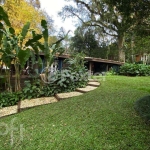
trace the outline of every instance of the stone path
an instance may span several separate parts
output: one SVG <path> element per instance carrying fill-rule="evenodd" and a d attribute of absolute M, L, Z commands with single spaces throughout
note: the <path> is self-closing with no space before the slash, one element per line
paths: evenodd
<path fill-rule="evenodd" d="M 100 83 L 94 80 L 90 80 L 88 84 L 89 85 L 84 88 L 77 88 L 76 91 L 67 93 L 61 93 L 57 94 L 53 97 L 45 97 L 33 99 L 29 100 L 27 99 L 19 102 L 18 105 L 7 107 L 3 107 L 5 108 L 0 109 L 0 118 L 6 116 L 10 115 L 15 114 L 25 109 L 41 105 L 48 104 L 52 103 L 57 102 L 60 100 L 76 96 L 82 95 L 82 94 L 90 91 L 95 89 L 100 86 Z"/>

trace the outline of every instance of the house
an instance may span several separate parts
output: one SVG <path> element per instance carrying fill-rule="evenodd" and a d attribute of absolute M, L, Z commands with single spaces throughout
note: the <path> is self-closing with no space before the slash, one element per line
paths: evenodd
<path fill-rule="evenodd" d="M 104 59 L 91 57 L 85 57 L 85 61 L 86 61 L 85 65 L 91 74 L 95 74 L 103 72 L 106 72 L 110 70 L 111 69 L 116 70 L 114 71 L 118 71 L 120 66 L 124 64 L 123 62 L 122 62 L 111 60 Z M 68 54 L 64 54 L 59 56 L 58 57 L 58 69 L 60 70 L 66 67 L 66 62 L 65 64 L 64 60 L 70 57 L 69 56 Z"/>

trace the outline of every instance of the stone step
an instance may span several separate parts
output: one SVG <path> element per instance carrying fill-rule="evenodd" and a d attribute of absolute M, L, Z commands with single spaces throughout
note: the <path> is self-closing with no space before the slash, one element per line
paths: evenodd
<path fill-rule="evenodd" d="M 89 82 L 100 82 L 98 80 L 94 79 L 88 79 Z"/>
<path fill-rule="evenodd" d="M 76 92 L 63 93 L 56 94 L 55 97 L 59 100 L 60 100 L 72 97 L 82 95 L 83 93 L 78 92 L 74 91 Z"/>
<path fill-rule="evenodd" d="M 43 97 L 41 98 L 32 99 L 30 100 L 27 99 L 19 102 L 21 103 L 18 105 L 20 105 L 19 108 L 20 110 L 23 109 L 32 107 L 41 105 L 53 103 L 58 101 L 57 100 L 55 97 Z"/>
<path fill-rule="evenodd" d="M 77 88 L 76 91 L 83 93 L 84 93 L 88 92 L 97 88 L 98 87 L 92 86 L 87 86 L 84 88 Z"/>
<path fill-rule="evenodd" d="M 8 116 L 9 115 L 16 114 L 18 111 L 18 105 L 14 105 L 14 106 L 5 107 L 1 109 L 0 110 L 0 117 Z"/>
<path fill-rule="evenodd" d="M 89 84 L 87 85 L 98 87 L 100 86 L 100 83 L 99 82 L 91 81 L 87 83 Z"/>

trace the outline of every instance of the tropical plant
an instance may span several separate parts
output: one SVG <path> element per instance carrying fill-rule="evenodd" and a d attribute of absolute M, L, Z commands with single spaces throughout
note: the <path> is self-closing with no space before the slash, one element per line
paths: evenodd
<path fill-rule="evenodd" d="M 67 64 L 69 65 L 69 69 L 73 71 L 78 71 L 82 69 L 85 69 L 85 64 L 84 66 L 85 62 L 85 59 L 84 61 L 85 55 L 86 54 L 80 53 L 76 53 L 72 54 L 68 59 L 66 59 Z"/>
<path fill-rule="evenodd" d="M 2 29 L 3 31 L 4 28 L 5 23 L 7 26 L 11 26 L 9 19 L 7 14 L 3 8 L 3 7 L 0 6 L 0 13 L 1 11 L 0 16 L 0 44 L 1 46 L 1 42 L 3 35 Z"/>
<path fill-rule="evenodd" d="M 41 81 L 39 80 L 37 80 L 33 82 L 27 81 L 25 81 L 25 86 L 22 90 L 22 95 L 21 99 L 23 100 L 26 99 L 37 98 L 42 96 L 43 94 L 41 86 Z"/>
<path fill-rule="evenodd" d="M 0 93 L 0 108 L 10 106 L 16 105 L 19 101 L 20 99 L 20 93 L 18 92 L 12 92 L 14 93 L 6 92 L 2 92 L 4 93 Z"/>
<path fill-rule="evenodd" d="M 41 46 L 41 50 L 44 54 L 45 59 L 44 63 L 45 62 L 44 64 L 45 68 L 45 75 L 46 79 L 48 79 L 49 69 L 50 67 L 53 63 L 56 57 L 60 55 L 64 52 L 64 49 L 61 45 L 60 47 L 61 40 L 62 42 L 66 37 L 68 35 L 69 31 L 68 32 L 64 37 L 62 37 L 54 43 L 51 44 L 50 40 L 49 42 L 49 35 L 47 23 L 45 20 L 42 20 L 41 23 L 41 25 L 43 29 L 42 34 L 44 39 L 44 43 Z"/>
<path fill-rule="evenodd" d="M 20 76 L 24 67 L 24 66 L 26 62 L 29 58 L 30 57 L 31 49 L 27 46 L 31 46 L 36 50 L 37 50 L 35 42 L 36 43 L 42 36 L 38 34 L 37 33 L 36 35 L 34 31 L 32 31 L 33 38 L 26 41 L 26 37 L 29 30 L 30 25 L 29 21 L 28 23 L 26 23 L 22 29 L 21 33 L 16 35 L 15 30 L 11 27 L 9 28 L 5 27 L 4 30 L 0 30 L 3 32 L 3 38 L 1 46 L 2 58 L 1 58 L 2 60 L 8 68 L 12 68 L 11 67 L 12 60 L 13 61 L 15 68 L 15 91 L 21 90 L 20 81 Z M 8 70 L 7 72 L 8 80 L 10 80 L 10 71 Z M 10 81 L 7 82 L 10 83 Z"/>
<path fill-rule="evenodd" d="M 68 69 L 64 69 L 64 70 L 56 72 L 51 76 L 51 80 L 49 82 L 51 83 L 49 83 L 55 91 L 56 93 L 54 94 L 64 92 L 69 92 L 73 91 L 77 88 L 81 87 L 85 87 L 87 84 L 88 80 L 88 76 L 87 72 L 81 71 L 82 70 L 78 71 L 73 71 Z"/>

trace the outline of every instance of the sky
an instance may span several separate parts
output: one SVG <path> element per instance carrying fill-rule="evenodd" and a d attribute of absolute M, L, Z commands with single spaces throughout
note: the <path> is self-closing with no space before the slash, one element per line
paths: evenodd
<path fill-rule="evenodd" d="M 52 16 L 53 21 L 54 19 L 54 25 L 56 29 L 57 27 L 59 31 L 59 28 L 63 27 L 67 33 L 68 30 L 71 30 L 72 31 L 72 35 L 76 27 L 75 28 L 74 24 L 71 19 L 67 19 L 63 22 L 61 18 L 62 17 L 59 17 L 57 13 L 62 9 L 62 7 L 66 5 L 67 4 L 69 4 L 63 0 L 40 0 L 41 6 L 41 8 L 45 10 L 49 15 L 50 16 Z"/>

